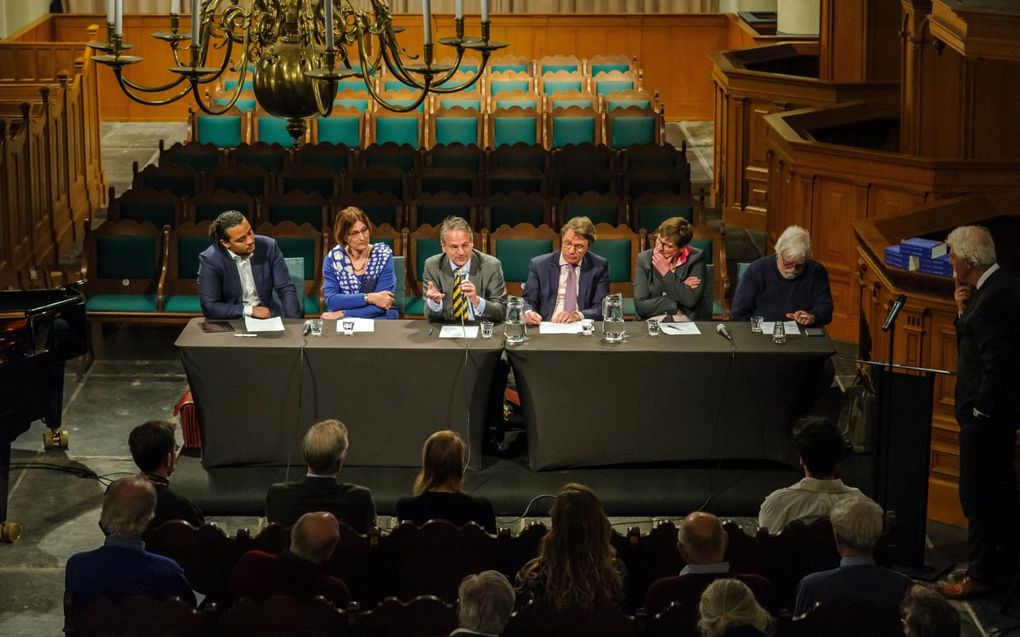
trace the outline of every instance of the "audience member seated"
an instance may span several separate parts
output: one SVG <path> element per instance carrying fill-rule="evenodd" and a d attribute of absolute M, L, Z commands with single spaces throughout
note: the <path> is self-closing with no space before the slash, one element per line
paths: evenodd
<path fill-rule="evenodd" d="M 561 230 L 561 250 L 530 259 L 528 275 L 523 294 L 526 306 L 524 317 L 528 325 L 539 325 L 543 320 L 558 323 L 575 322 L 586 318 L 596 320 L 602 320 L 602 300 L 609 292 L 609 265 L 606 259 L 588 251 L 596 239 L 595 226 L 587 216 L 570 218 Z"/>
<path fill-rule="evenodd" d="M 808 232 L 799 226 L 790 226 L 780 235 L 774 247 L 776 254 L 762 257 L 752 262 L 738 282 L 732 301 L 730 319 L 734 321 L 745 321 L 752 316 L 762 316 L 765 321 L 793 320 L 802 326 L 826 325 L 832 321 L 833 305 L 827 271 L 823 265 L 811 259 L 811 241 Z"/>
<path fill-rule="evenodd" d="M 472 228 L 465 219 L 458 217 L 448 217 L 440 224 L 439 233 L 442 253 L 427 258 L 422 269 L 428 320 L 449 322 L 465 320 L 482 320 L 499 321 L 503 320 L 507 294 L 501 261 L 492 256 L 484 254 L 474 249 Z"/>
<path fill-rule="evenodd" d="M 869 606 L 879 608 L 893 607 L 899 605 L 911 583 L 905 576 L 877 565 L 873 557 L 873 550 L 881 536 L 883 528 L 883 511 L 877 503 L 864 496 L 844 498 L 833 506 L 830 516 L 838 552 L 841 557 L 840 566 L 836 569 L 809 574 L 802 579 L 798 589 L 794 614 L 802 614 L 819 603 L 835 606 Z"/>
<path fill-rule="evenodd" d="M 769 607 L 773 605 L 771 584 L 763 577 L 751 574 L 731 574 L 729 563 L 724 561 L 728 537 L 719 518 L 710 513 L 698 511 L 686 516 L 678 531 L 678 549 L 686 564 L 678 575 L 658 579 L 650 585 L 643 605 L 649 615 L 656 615 L 674 602 L 692 606 L 696 604 L 703 591 L 715 580 L 726 578 L 736 578 L 746 583 L 752 588 L 760 603 Z"/>
<path fill-rule="evenodd" d="M 300 599 L 310 599 L 316 596 L 321 596 L 338 607 L 344 607 L 352 600 L 345 583 L 340 579 L 325 573 L 324 566 L 332 554 L 340 538 L 340 526 L 336 518 L 329 512 L 314 512 L 302 515 L 292 527 L 290 547 L 278 555 L 256 550 L 246 552 L 232 569 L 227 586 L 228 592 L 233 601 L 245 596 L 260 601 L 274 595 L 284 595 Z"/>
<path fill-rule="evenodd" d="M 522 601 L 531 600 L 548 604 L 557 610 L 576 609 L 592 609 L 602 606 L 619 604 L 624 600 L 626 589 L 626 568 L 611 544 L 611 525 L 598 498 L 588 487 L 570 482 L 561 489 L 550 512 L 551 528 L 541 540 L 539 555 L 525 564 L 518 573 L 516 587 Z"/>
<path fill-rule="evenodd" d="M 273 484 L 269 488 L 266 498 L 266 517 L 271 522 L 291 527 L 301 515 L 315 511 L 326 511 L 359 533 L 367 534 L 376 525 L 376 508 L 371 491 L 365 487 L 340 482 L 338 478 L 349 447 L 347 427 L 340 420 L 329 419 L 311 425 L 303 440 L 302 449 L 308 472 L 303 481 Z"/>
<path fill-rule="evenodd" d="M 392 249 L 385 243 L 371 243 L 371 223 L 365 212 L 356 207 L 346 207 L 337 214 L 332 228 L 336 244 L 324 258 L 322 284 L 324 298 L 327 311 L 321 317 L 325 319 L 336 319 L 344 316 L 380 319 L 398 319 L 398 311 L 394 304 L 395 280 Z"/>
<path fill-rule="evenodd" d="M 474 521 L 490 533 L 496 533 L 495 515 L 492 504 L 488 499 L 469 496 L 463 490 L 463 476 L 466 465 L 466 446 L 462 438 L 457 432 L 444 430 L 432 434 L 425 442 L 422 454 L 422 467 L 414 485 L 415 497 L 400 499 L 397 504 L 397 516 L 400 521 L 409 520 L 420 526 L 433 519 L 448 521 L 458 526 Z"/>
<path fill-rule="evenodd" d="M 920 585 L 913 585 L 909 590 L 901 606 L 904 630 L 904 636 L 909 637 L 958 637 L 962 634 L 959 613 L 938 591 Z"/>
<path fill-rule="evenodd" d="M 156 489 L 156 500 L 155 515 L 149 527 L 154 528 L 169 520 L 183 520 L 197 526 L 202 524 L 204 520 L 199 508 L 188 499 L 177 494 L 169 488 L 169 479 L 176 467 L 179 448 L 175 439 L 175 423 L 162 421 L 149 421 L 133 429 L 129 436 L 128 442 L 134 462 Z"/>
<path fill-rule="evenodd" d="M 772 619 L 770 615 L 758 604 L 752 591 L 745 583 L 735 579 L 720 579 L 711 583 L 702 594 L 699 603 L 699 618 L 698 627 L 702 637 L 764 637 Z"/>
<path fill-rule="evenodd" d="M 709 320 L 711 316 L 711 300 L 704 296 L 702 283 L 705 279 L 707 256 L 700 250 L 689 245 L 693 235 L 693 230 L 688 221 L 681 217 L 672 217 L 663 221 L 656 231 L 654 248 L 639 253 L 634 284 L 634 302 L 637 316 L 642 319 L 663 316 L 668 320 L 675 318 L 683 320 Z"/>
<path fill-rule="evenodd" d="M 453 636 L 458 635 L 470 636 L 491 637 L 501 635 L 514 609 L 515 603 L 515 592 L 511 584 L 503 574 L 494 570 L 488 570 L 477 574 L 469 575 L 462 581 L 458 593 L 458 619 L 459 627 L 449 634 Z"/>
<path fill-rule="evenodd" d="M 273 238 L 254 234 L 250 224 L 243 214 L 233 210 L 220 213 L 209 227 L 212 245 L 199 255 L 198 289 L 203 315 L 211 319 L 235 319 L 248 316 L 261 319 L 279 316 L 286 318 L 300 318 L 303 313 L 296 288 L 291 278 L 282 252 Z M 281 302 L 276 302 L 273 297 L 275 291 Z"/>
<path fill-rule="evenodd" d="M 143 476 L 133 476 L 115 481 L 109 486 L 104 497 L 100 519 L 100 527 L 107 536 L 103 546 L 98 549 L 73 555 L 67 561 L 65 572 L 65 589 L 71 613 L 81 610 L 96 600 L 104 599 L 116 603 L 128 597 L 142 595 L 161 600 L 176 597 L 193 606 L 197 602 L 181 568 L 174 560 L 147 551 L 141 537 L 154 517 L 157 497 L 155 487 Z"/>
<path fill-rule="evenodd" d="M 799 520 L 808 523 L 827 517 L 833 505 L 842 499 L 862 495 L 860 490 L 845 485 L 835 474 L 836 464 L 846 451 L 846 442 L 837 428 L 828 418 L 819 416 L 804 416 L 795 424 L 793 438 L 805 475 L 803 479 L 789 487 L 778 489 L 767 496 L 760 507 L 758 526 L 769 530 L 770 534 L 777 534 L 792 522 Z"/>

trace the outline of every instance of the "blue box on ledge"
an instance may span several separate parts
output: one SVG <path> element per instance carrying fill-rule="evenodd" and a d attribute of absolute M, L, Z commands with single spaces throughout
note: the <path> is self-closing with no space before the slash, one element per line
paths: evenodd
<path fill-rule="evenodd" d="M 908 265 L 908 256 L 902 253 L 900 244 L 885 247 L 884 256 L 884 261 L 886 265 L 902 269 L 907 269 Z"/>
<path fill-rule="evenodd" d="M 900 244 L 901 253 L 918 256 L 924 259 L 933 260 L 947 254 L 947 247 L 944 242 L 923 238 L 916 237 L 903 240 Z"/>
<path fill-rule="evenodd" d="M 924 273 L 948 277 L 953 277 L 953 269 L 947 254 L 936 259 L 920 259 L 919 270 Z"/>

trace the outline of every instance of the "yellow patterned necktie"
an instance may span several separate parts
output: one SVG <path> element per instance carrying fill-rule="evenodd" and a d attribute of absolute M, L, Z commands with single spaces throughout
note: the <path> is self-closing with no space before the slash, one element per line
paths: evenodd
<path fill-rule="evenodd" d="M 454 279 L 452 293 L 452 311 L 454 319 L 461 320 L 468 320 L 467 305 L 467 299 L 461 287 L 461 276 L 459 271 Z"/>

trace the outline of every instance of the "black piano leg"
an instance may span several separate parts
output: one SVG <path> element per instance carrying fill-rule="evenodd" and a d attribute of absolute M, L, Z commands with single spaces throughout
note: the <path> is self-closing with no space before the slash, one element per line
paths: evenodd
<path fill-rule="evenodd" d="M 50 431 L 43 433 L 44 448 L 48 449 L 53 448 L 67 449 L 68 445 L 68 433 L 60 429 L 62 421 L 63 393 L 65 361 L 54 362 L 48 369 L 49 403 L 44 421 Z"/>
<path fill-rule="evenodd" d="M 20 538 L 21 530 L 18 524 L 7 521 L 8 499 L 10 470 L 11 448 L 11 440 L 0 440 L 0 542 L 9 543 L 17 542 Z"/>

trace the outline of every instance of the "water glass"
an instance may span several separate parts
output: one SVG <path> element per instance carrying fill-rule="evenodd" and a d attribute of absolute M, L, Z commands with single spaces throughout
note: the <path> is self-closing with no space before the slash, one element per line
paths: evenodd
<path fill-rule="evenodd" d="M 315 337 L 318 337 L 322 335 L 323 325 L 323 320 L 319 319 L 313 319 L 309 321 L 310 327 L 310 334 Z"/>
<path fill-rule="evenodd" d="M 751 328 L 752 333 L 762 333 L 762 324 L 764 320 L 762 316 L 750 316 Z"/>
<path fill-rule="evenodd" d="M 773 343 L 779 345 L 786 343 L 785 324 L 781 321 L 777 321 L 774 326 L 773 335 Z"/>
<path fill-rule="evenodd" d="M 649 336 L 658 336 L 660 332 L 660 326 L 658 320 L 654 319 L 647 319 L 646 323 Z"/>
<path fill-rule="evenodd" d="M 355 321 L 351 318 L 343 318 L 341 321 L 341 325 L 344 336 L 352 336 L 354 333 Z"/>
<path fill-rule="evenodd" d="M 484 320 L 480 322 L 480 330 L 482 338 L 490 338 L 492 337 L 494 325 L 492 321 Z"/>
<path fill-rule="evenodd" d="M 593 336 L 595 327 L 593 319 L 583 319 L 581 322 L 581 328 L 583 336 Z"/>

